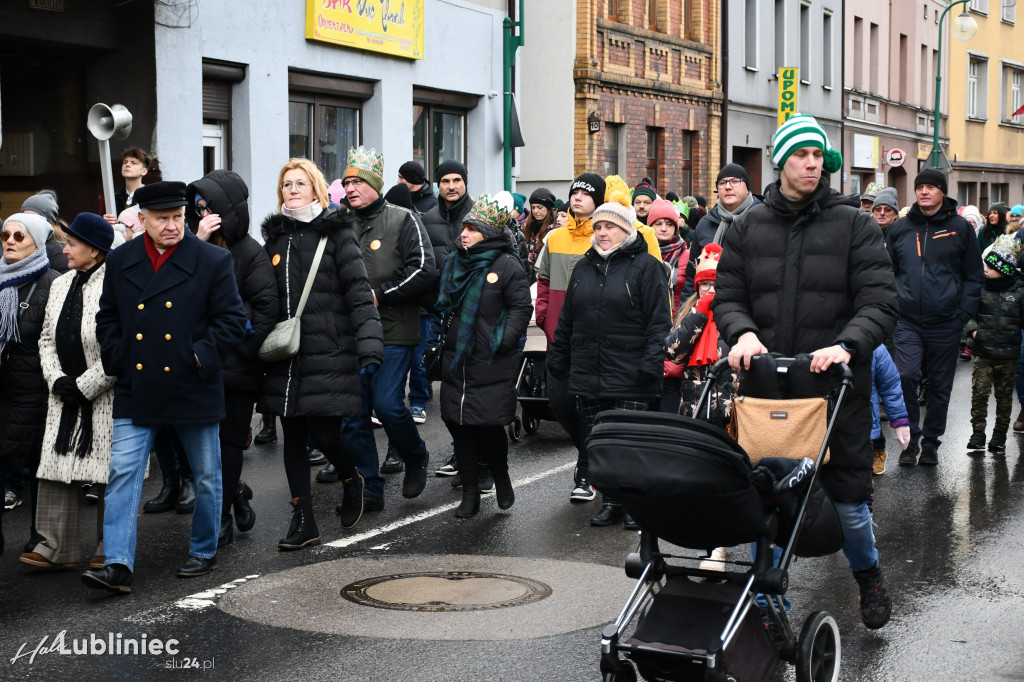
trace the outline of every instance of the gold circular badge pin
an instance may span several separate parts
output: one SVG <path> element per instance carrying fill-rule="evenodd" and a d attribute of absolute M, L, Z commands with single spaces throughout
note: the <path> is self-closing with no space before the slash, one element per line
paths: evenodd
<path fill-rule="evenodd" d="M 497 282 L 499 278 L 497 274 L 498 273 L 492 272 L 488 274 L 486 278 L 487 282 L 492 284 Z"/>
<path fill-rule="evenodd" d="M 280 263 L 281 259 L 281 255 L 279 254 L 275 254 L 272 259 L 272 266 L 276 266 Z"/>
<path fill-rule="evenodd" d="M 381 241 L 376 239 L 371 242 L 370 246 L 371 250 L 379 250 L 381 247 Z"/>

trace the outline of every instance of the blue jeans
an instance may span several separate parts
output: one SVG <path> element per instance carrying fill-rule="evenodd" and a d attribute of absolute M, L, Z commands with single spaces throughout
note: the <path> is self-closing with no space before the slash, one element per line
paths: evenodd
<path fill-rule="evenodd" d="M 113 419 L 112 447 L 109 478 L 104 498 L 105 510 L 103 524 L 103 533 L 105 549 L 105 565 L 122 564 L 134 572 L 134 559 L 137 541 L 137 520 L 146 466 L 159 426 L 135 426 L 130 418 Z M 221 459 L 218 423 L 206 425 L 173 426 L 184 448 L 194 474 L 196 490 L 196 502 L 192 519 L 192 533 L 188 555 L 206 559 L 216 556 L 222 501 Z"/>
<path fill-rule="evenodd" d="M 371 412 L 375 412 L 382 424 L 390 442 L 406 465 L 414 468 L 422 466 L 427 456 L 427 451 L 404 399 L 405 384 L 412 359 L 414 346 L 385 345 L 382 365 L 372 376 L 360 375 L 362 394 L 362 412 L 359 418 L 344 418 L 342 426 L 343 436 L 355 453 L 356 467 L 365 480 L 365 494 L 370 497 L 383 497 L 383 479 L 379 474 L 379 458 L 370 420 Z"/>
<path fill-rule="evenodd" d="M 426 370 L 422 364 L 423 354 L 425 350 L 430 327 L 430 317 L 426 315 L 420 315 L 420 343 L 413 348 L 410 374 L 409 379 L 409 403 L 411 407 L 424 408 L 429 397 L 430 385 L 426 377 Z"/>

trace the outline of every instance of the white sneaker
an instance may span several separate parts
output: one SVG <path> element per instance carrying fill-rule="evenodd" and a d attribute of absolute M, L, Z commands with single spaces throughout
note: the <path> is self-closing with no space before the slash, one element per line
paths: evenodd
<path fill-rule="evenodd" d="M 5 489 L 4 500 L 4 506 L 5 510 L 12 510 L 23 503 L 21 497 L 20 497 L 10 490 Z"/>
<path fill-rule="evenodd" d="M 726 548 L 720 547 L 713 550 L 710 557 L 701 561 L 699 567 L 701 570 L 716 571 L 725 571 L 726 567 L 724 563 L 727 557 Z"/>
<path fill-rule="evenodd" d="M 409 409 L 413 419 L 416 424 L 424 424 L 426 421 L 426 413 L 424 408 L 420 407 L 413 407 Z"/>
<path fill-rule="evenodd" d="M 593 501 L 596 497 L 596 491 L 592 485 L 590 485 L 587 477 L 578 477 L 574 483 L 574 487 L 570 495 L 570 501 L 577 503 Z"/>
<path fill-rule="evenodd" d="M 382 427 L 382 423 L 377 417 L 375 413 L 371 413 L 371 423 L 373 427 Z"/>

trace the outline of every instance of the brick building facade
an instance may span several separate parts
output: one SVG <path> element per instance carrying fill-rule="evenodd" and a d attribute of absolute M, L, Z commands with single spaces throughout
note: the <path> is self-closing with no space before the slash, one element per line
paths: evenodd
<path fill-rule="evenodd" d="M 594 172 L 620 175 L 632 186 L 645 176 L 652 178 L 661 195 L 671 190 L 681 194 L 709 194 L 720 164 L 720 141 L 723 94 L 719 76 L 719 1 L 697 0 L 683 3 L 666 0 L 577 0 L 577 47 L 574 67 L 575 97 L 574 164 L 577 173 Z"/>

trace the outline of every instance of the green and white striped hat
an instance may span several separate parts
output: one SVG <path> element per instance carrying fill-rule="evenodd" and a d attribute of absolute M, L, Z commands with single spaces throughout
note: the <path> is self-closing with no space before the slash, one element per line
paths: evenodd
<path fill-rule="evenodd" d="M 781 169 L 789 157 L 795 150 L 806 147 L 812 147 L 824 150 L 823 169 L 828 174 L 838 172 L 842 167 L 842 155 L 831 147 L 826 133 L 813 116 L 800 114 L 795 114 L 779 127 L 774 136 L 772 160 Z"/>

